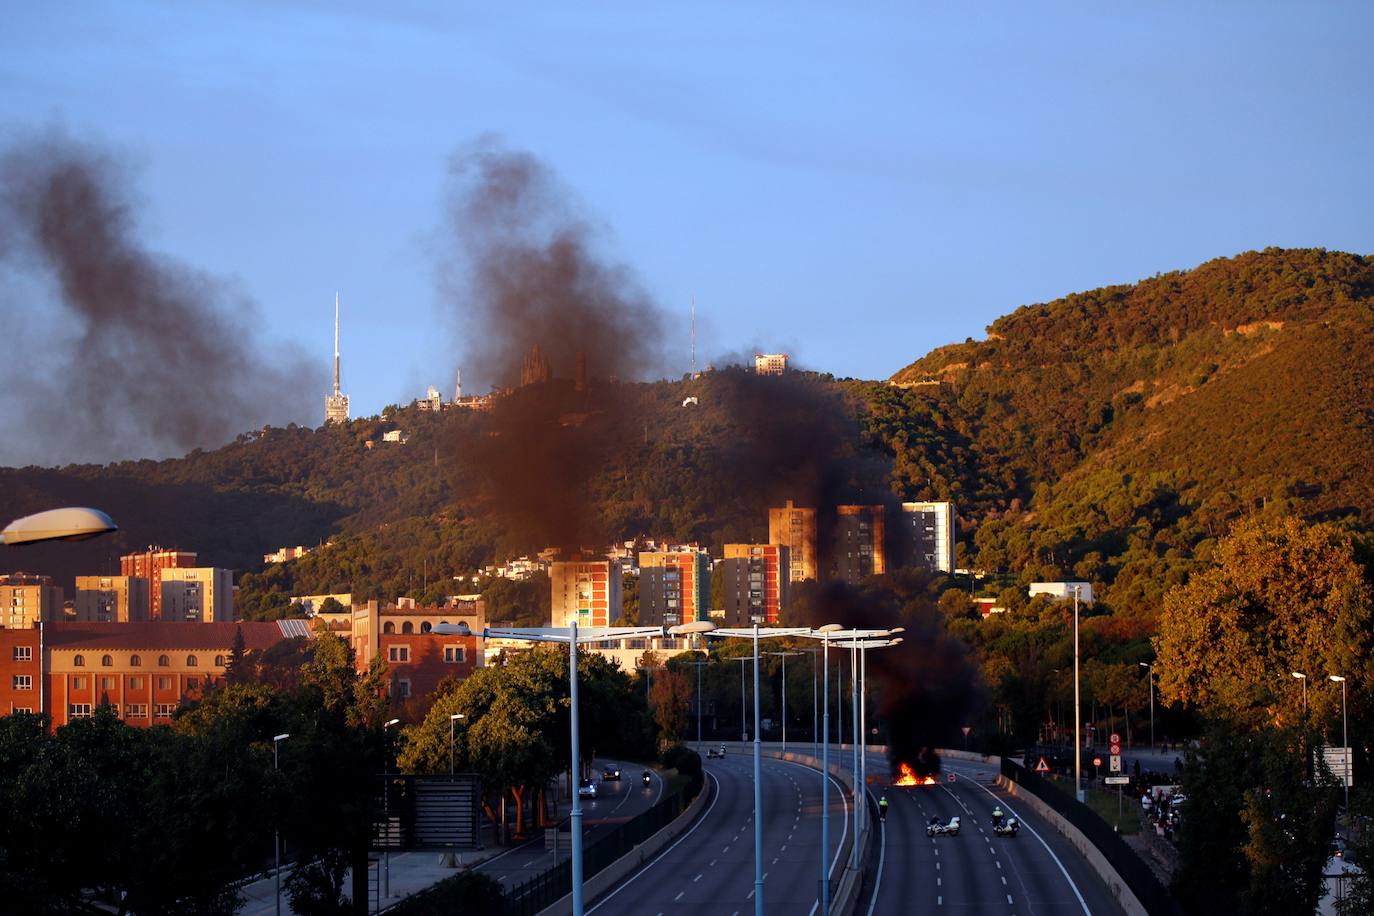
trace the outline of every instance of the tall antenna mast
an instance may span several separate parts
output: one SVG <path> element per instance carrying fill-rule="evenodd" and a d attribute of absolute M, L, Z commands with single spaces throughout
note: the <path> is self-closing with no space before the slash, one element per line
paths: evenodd
<path fill-rule="evenodd" d="M 456 370 L 454 403 L 456 403 L 462 400 L 461 385 L 461 367 Z"/>
<path fill-rule="evenodd" d="M 691 299 L 691 369 L 692 377 L 697 376 L 697 368 L 695 350 L 696 337 L 695 318 L 695 296 L 693 291 Z"/>
<path fill-rule="evenodd" d="M 333 394 L 336 398 L 340 396 L 340 364 L 339 341 L 339 295 L 336 290 L 335 314 L 334 347 Z"/>

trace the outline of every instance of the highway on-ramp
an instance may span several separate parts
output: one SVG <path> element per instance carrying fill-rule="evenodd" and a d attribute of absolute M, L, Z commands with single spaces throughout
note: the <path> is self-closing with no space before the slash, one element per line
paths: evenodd
<path fill-rule="evenodd" d="M 753 766 L 750 754 L 731 753 L 725 758 L 704 761 L 711 794 L 698 820 L 655 858 L 587 906 L 588 916 L 711 914 L 748 916 L 754 912 L 754 875 Z M 764 902 L 767 913 L 814 913 L 819 889 L 821 813 L 821 772 L 794 762 L 765 757 L 762 764 Z M 853 824 L 849 802 L 833 779 L 830 788 L 831 811 L 830 848 L 827 858 L 837 876 L 843 869 L 836 856 Z"/>

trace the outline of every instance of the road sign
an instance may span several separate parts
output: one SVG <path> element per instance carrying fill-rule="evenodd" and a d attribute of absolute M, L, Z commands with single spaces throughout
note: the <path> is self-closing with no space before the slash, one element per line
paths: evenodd
<path fill-rule="evenodd" d="M 1120 742 L 1120 735 L 1114 732 L 1110 734 L 1109 739 L 1110 743 L 1117 746 Z"/>
<path fill-rule="evenodd" d="M 1109 747 L 1109 753 L 1113 755 L 1119 755 L 1121 752 L 1121 747 L 1118 741 L 1113 740 Z"/>
<path fill-rule="evenodd" d="M 1351 757 L 1351 749 L 1342 747 L 1327 747 L 1322 749 L 1322 756 L 1327 767 L 1335 778 L 1346 787 L 1353 786 L 1353 761 Z"/>
<path fill-rule="evenodd" d="M 969 735 L 971 731 L 971 727 L 967 726 L 963 726 L 961 729 L 965 738 Z"/>
<path fill-rule="evenodd" d="M 1050 768 L 1047 763 L 1045 758 L 1042 755 L 1034 770 L 1038 773 L 1044 773 L 1049 772 Z"/>
<path fill-rule="evenodd" d="M 1110 772 L 1117 773 L 1121 772 L 1121 756 L 1118 754 L 1113 754 L 1110 758 Z"/>
<path fill-rule="evenodd" d="M 947 774 L 947 781 L 952 783 L 956 781 L 956 774 L 952 771 Z"/>
<path fill-rule="evenodd" d="M 1096 768 L 1101 766 L 1102 762 L 1101 757 L 1094 757 L 1092 762 L 1094 767 Z"/>
<path fill-rule="evenodd" d="M 1109 776 L 1104 779 L 1105 784 L 1110 785 L 1127 785 L 1130 781 L 1130 777 L 1126 776 Z"/>

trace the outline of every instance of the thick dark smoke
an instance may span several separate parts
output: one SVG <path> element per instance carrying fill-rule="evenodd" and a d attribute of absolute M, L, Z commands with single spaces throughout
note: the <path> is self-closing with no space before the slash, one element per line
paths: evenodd
<path fill-rule="evenodd" d="M 254 309 L 224 283 L 145 249 L 138 239 L 125 169 L 106 153 L 55 135 L 13 146 L 0 155 L 0 266 L 13 284 L 0 298 L 0 312 L 11 332 L 23 322 L 22 340 L 10 339 L 11 369 L 1 393 L 9 419 L 24 435 L 6 437 L 9 451 L 0 460 L 47 464 L 173 454 L 223 444 L 242 432 L 270 423 L 304 420 L 324 392 L 325 373 L 295 353 L 267 352 L 257 341 Z M 44 300 L 25 302 L 16 289 L 37 290 Z"/>
<path fill-rule="evenodd" d="M 623 383 L 651 375 L 662 366 L 664 316 L 626 267 L 606 262 L 597 254 L 593 232 L 550 170 L 529 154 L 507 151 L 486 139 L 460 152 L 452 161 L 449 215 L 456 253 L 451 260 L 447 292 L 460 310 L 468 331 L 465 364 L 476 377 L 519 390 L 497 399 L 482 436 L 458 442 L 458 474 L 483 484 L 488 509 L 500 517 L 508 545 L 559 547 L 567 555 L 586 547 L 600 550 L 613 534 L 591 510 L 595 500 L 589 489 L 623 446 L 628 427 L 629 397 Z M 524 369 L 537 349 L 545 369 L 532 383 Z"/>
<path fill-rule="evenodd" d="M 803 625 L 819 626 L 830 623 L 859 628 L 905 627 L 902 644 L 867 651 L 866 671 L 878 706 L 874 720 L 883 726 L 893 775 L 902 761 L 911 765 L 918 773 L 933 774 L 940 768 L 935 748 L 956 745 L 962 738 L 960 727 L 971 723 L 986 701 L 981 681 L 966 646 L 946 634 L 935 596 L 929 593 L 929 575 L 913 571 L 891 575 L 883 588 L 858 589 L 837 581 L 821 587 L 815 601 L 807 603 Z"/>
<path fill-rule="evenodd" d="M 468 326 L 463 368 L 472 367 L 471 376 L 503 387 L 519 383 L 522 361 L 536 345 L 547 358 L 553 377 L 571 379 L 580 353 L 591 377 L 636 380 L 659 374 L 663 366 L 664 314 L 641 288 L 630 269 L 600 257 L 591 225 L 579 215 L 569 193 L 546 166 L 528 153 L 507 151 L 488 138 L 457 153 L 450 166 L 449 218 L 456 249 L 448 294 L 460 305 Z"/>

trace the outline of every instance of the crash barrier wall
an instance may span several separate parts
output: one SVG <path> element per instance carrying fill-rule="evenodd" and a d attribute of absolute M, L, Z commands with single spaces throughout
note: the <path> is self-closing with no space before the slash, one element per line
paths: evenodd
<path fill-rule="evenodd" d="M 1101 817 L 1034 772 L 1007 758 L 1001 758 L 1001 780 L 1014 795 L 1022 798 L 1050 821 L 1087 860 L 1130 916 L 1149 913 L 1153 916 L 1181 916 L 1181 908 L 1149 867 Z"/>
<path fill-rule="evenodd" d="M 584 900 L 591 901 L 617 884 L 694 822 L 705 802 L 708 793 L 701 791 L 703 777 L 699 777 L 694 783 L 617 828 L 584 849 L 583 862 L 583 884 Z M 555 916 L 571 912 L 571 864 L 565 861 L 557 868 L 507 891 L 504 916 Z"/>

